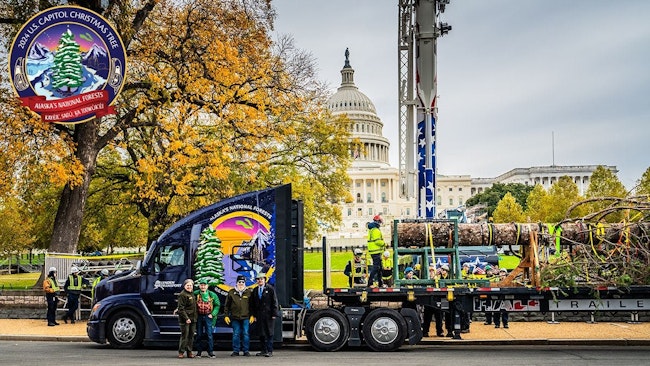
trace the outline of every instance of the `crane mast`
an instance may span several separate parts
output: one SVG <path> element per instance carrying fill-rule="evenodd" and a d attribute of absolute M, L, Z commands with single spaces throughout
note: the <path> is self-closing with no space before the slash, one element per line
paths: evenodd
<path fill-rule="evenodd" d="M 399 164 L 400 176 L 400 196 L 408 198 L 417 198 L 419 218 L 434 218 L 436 203 L 436 133 L 437 111 L 436 101 L 437 93 L 437 77 L 436 73 L 437 39 L 451 30 L 451 26 L 438 20 L 450 0 L 399 0 L 398 51 L 399 119 L 399 134 L 400 156 Z"/>

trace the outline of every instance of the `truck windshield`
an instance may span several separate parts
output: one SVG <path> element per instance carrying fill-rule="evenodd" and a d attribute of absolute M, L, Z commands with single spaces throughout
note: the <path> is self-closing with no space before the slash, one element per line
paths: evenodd
<path fill-rule="evenodd" d="M 168 267 L 183 266 L 185 265 L 185 248 L 180 244 L 170 244 L 159 247 L 154 258 L 154 268 L 156 273 L 163 271 Z"/>

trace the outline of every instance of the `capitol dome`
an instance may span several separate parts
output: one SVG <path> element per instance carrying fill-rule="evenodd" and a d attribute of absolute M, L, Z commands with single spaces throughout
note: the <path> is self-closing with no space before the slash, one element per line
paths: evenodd
<path fill-rule="evenodd" d="M 341 71 L 342 81 L 340 86 L 335 94 L 331 96 L 327 103 L 328 108 L 334 116 L 344 114 L 353 121 L 351 134 L 353 138 L 358 139 L 363 145 L 363 151 L 357 151 L 351 152 L 353 159 L 353 166 L 389 166 L 389 140 L 382 135 L 383 123 L 376 113 L 376 109 L 372 101 L 354 84 L 354 73 L 349 60 L 349 52 L 346 48 L 345 55 L 345 64 Z"/>

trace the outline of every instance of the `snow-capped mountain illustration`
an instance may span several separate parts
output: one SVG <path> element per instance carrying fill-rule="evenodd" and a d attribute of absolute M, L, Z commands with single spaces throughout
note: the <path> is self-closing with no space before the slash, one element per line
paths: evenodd
<path fill-rule="evenodd" d="M 33 47 L 29 50 L 28 59 L 35 61 L 41 61 L 50 59 L 53 57 L 52 53 L 47 47 L 42 44 L 38 42 L 36 43 L 35 43 Z"/>
<path fill-rule="evenodd" d="M 109 60 L 108 53 L 101 47 L 94 43 L 91 48 L 85 53 L 82 53 L 82 64 L 97 71 L 99 75 L 100 75 L 106 79 L 109 67 Z"/>

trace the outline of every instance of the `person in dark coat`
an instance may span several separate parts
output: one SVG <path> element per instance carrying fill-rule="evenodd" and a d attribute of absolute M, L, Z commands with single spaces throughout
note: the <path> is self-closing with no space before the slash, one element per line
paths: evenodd
<path fill-rule="evenodd" d="M 178 297 L 178 306 L 176 310 L 181 331 L 181 336 L 179 340 L 178 354 L 178 358 L 184 358 L 185 351 L 188 358 L 195 358 L 193 352 L 192 354 L 194 334 L 196 330 L 197 318 L 197 308 L 196 299 L 193 293 L 193 287 L 194 283 L 192 279 L 186 279 L 183 284 L 183 288 Z"/>
<path fill-rule="evenodd" d="M 72 267 L 69 276 L 64 285 L 64 290 L 66 294 L 68 311 L 63 317 L 64 322 L 67 323 L 69 319 L 73 325 L 75 322 L 75 314 L 79 306 L 79 301 L 82 290 L 90 285 L 89 281 L 81 276 L 80 271 L 77 267 Z"/>
<path fill-rule="evenodd" d="M 251 299 L 253 295 L 252 289 L 246 286 L 246 280 L 244 276 L 240 275 L 236 278 L 236 286 L 230 290 L 226 298 L 224 309 L 224 321 L 233 328 L 232 343 L 233 351 L 230 356 L 239 356 L 241 350 L 244 356 L 250 356 L 249 349 L 249 325 L 254 322 L 254 318 L 251 314 L 250 310 Z"/>
<path fill-rule="evenodd" d="M 279 311 L 278 301 L 276 296 L 275 289 L 270 285 L 266 283 L 266 274 L 260 273 L 256 276 L 257 286 L 253 291 L 251 299 L 251 311 L 257 323 L 260 336 L 261 351 L 255 355 L 257 356 L 273 357 L 273 344 L 275 320 L 278 315 Z"/>

